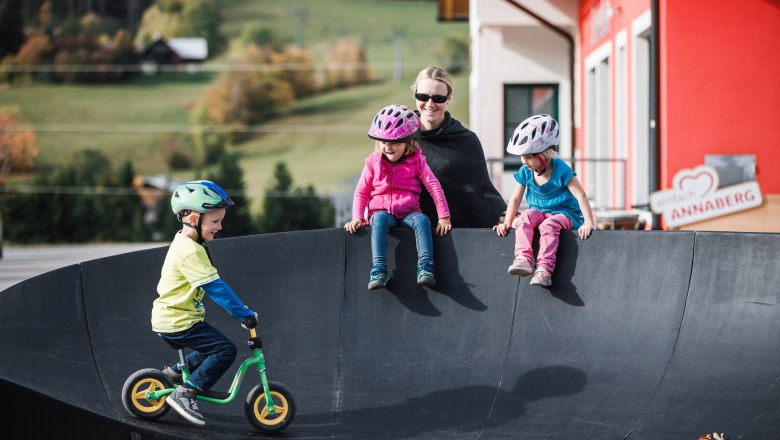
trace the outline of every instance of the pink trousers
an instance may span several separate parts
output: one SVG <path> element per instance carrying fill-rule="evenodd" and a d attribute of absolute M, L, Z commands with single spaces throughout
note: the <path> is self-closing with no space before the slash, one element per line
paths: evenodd
<path fill-rule="evenodd" d="M 534 236 L 534 230 L 538 227 L 540 233 L 539 248 L 536 264 L 536 269 L 544 269 L 552 273 L 556 264 L 556 253 L 559 243 L 559 234 L 562 229 L 572 229 L 571 219 L 562 214 L 554 214 L 546 213 L 533 209 L 526 209 L 512 222 L 515 229 L 515 258 L 522 258 L 529 262 L 533 262 L 533 255 L 532 244 Z"/>

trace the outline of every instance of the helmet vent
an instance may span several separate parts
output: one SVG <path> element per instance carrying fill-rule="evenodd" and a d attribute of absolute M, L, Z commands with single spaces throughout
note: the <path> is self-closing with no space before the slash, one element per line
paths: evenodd
<path fill-rule="evenodd" d="M 544 133 L 547 125 L 547 124 L 546 120 L 545 123 L 544 121 L 541 128 L 541 132 Z"/>
<path fill-rule="evenodd" d="M 521 145 L 525 144 L 528 140 L 528 136 L 526 136 L 520 141 L 519 145 Z"/>
<path fill-rule="evenodd" d="M 534 128 L 531 133 L 531 137 L 532 139 L 536 137 L 536 133 L 537 129 L 535 128 Z"/>

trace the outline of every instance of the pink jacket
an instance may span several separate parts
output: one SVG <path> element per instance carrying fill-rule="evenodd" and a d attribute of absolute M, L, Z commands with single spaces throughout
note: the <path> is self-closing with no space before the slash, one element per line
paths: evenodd
<path fill-rule="evenodd" d="M 421 189 L 421 181 L 433 199 L 440 219 L 450 215 L 446 199 L 440 184 L 428 165 L 425 158 L 418 150 L 394 163 L 384 160 L 381 151 L 376 151 L 366 158 L 364 167 L 356 188 L 353 200 L 353 218 L 358 218 L 368 221 L 373 213 L 380 210 L 387 211 L 395 217 L 400 219 L 413 212 L 421 212 L 419 204 L 419 197 Z"/>

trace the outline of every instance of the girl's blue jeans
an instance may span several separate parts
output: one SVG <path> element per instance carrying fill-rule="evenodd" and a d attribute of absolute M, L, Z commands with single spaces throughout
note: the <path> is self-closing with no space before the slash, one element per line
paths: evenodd
<path fill-rule="evenodd" d="M 161 336 L 193 350 L 184 357 L 191 374 L 186 384 L 193 386 L 202 391 L 212 388 L 217 381 L 231 366 L 237 355 L 237 349 L 234 343 L 214 327 L 204 322 L 198 322 L 189 329 L 172 333 L 160 333 Z M 175 369 L 180 370 L 180 366 Z"/>
<path fill-rule="evenodd" d="M 372 271 L 376 269 L 387 271 L 387 258 L 386 258 L 388 234 L 390 227 L 401 226 L 410 228 L 414 231 L 418 256 L 418 269 L 423 268 L 432 271 L 433 261 L 433 251 L 431 225 L 427 216 L 420 212 L 412 212 L 400 220 L 385 211 L 377 211 L 370 217 L 373 266 Z"/>

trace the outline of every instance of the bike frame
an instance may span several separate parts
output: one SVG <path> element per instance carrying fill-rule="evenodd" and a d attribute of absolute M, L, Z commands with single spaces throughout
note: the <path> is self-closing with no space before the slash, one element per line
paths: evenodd
<path fill-rule="evenodd" d="M 238 368 L 228 392 L 228 396 L 224 398 L 214 397 L 207 395 L 198 393 L 196 397 L 199 400 L 219 404 L 227 404 L 233 401 L 236 397 L 245 375 L 249 368 L 256 366 L 259 374 L 264 391 L 267 409 L 270 415 L 276 413 L 275 406 L 271 397 L 267 378 L 265 361 L 261 343 L 254 328 L 249 330 L 250 334 L 250 340 L 248 343 L 253 352 L 252 357 L 245 359 Z M 173 388 L 153 391 L 146 394 L 146 400 L 157 400 L 165 396 L 169 395 L 174 391 L 175 387 Z M 185 365 L 182 369 L 182 380 L 186 381 L 190 374 L 189 367 Z"/>

